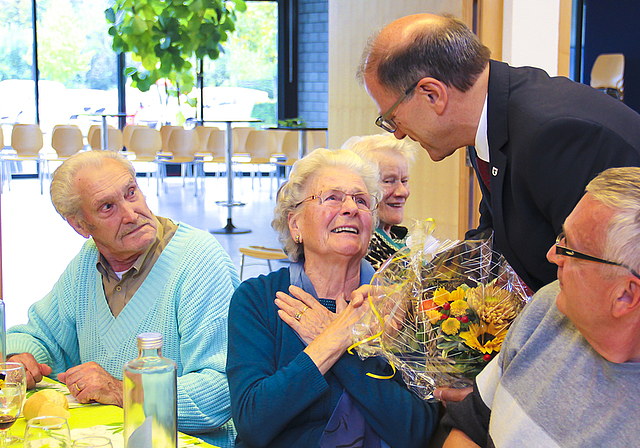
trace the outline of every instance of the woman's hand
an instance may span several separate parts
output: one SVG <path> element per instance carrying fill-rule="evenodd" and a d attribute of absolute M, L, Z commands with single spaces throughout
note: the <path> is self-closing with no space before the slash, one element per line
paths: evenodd
<path fill-rule="evenodd" d="M 337 360 L 343 355 L 350 344 L 353 326 L 368 308 L 366 299 L 369 287 L 361 287 L 352 294 L 352 303 L 347 303 L 343 297 L 336 298 L 336 314 L 331 312 L 318 302 L 315 298 L 298 287 L 292 286 L 289 289 L 291 296 L 283 292 L 276 293 L 275 303 L 279 308 L 278 315 L 286 323 L 308 344 L 305 351 L 316 365 L 322 374 L 326 373 Z"/>
<path fill-rule="evenodd" d="M 278 313 L 279 317 L 293 329 L 301 338 L 308 345 L 322 333 L 336 317 L 339 313 L 348 306 L 343 296 L 336 298 L 336 315 L 320 304 L 315 298 L 300 288 L 295 286 L 290 286 L 289 291 L 291 295 L 281 292 L 277 292 L 275 303 L 279 309 Z"/>

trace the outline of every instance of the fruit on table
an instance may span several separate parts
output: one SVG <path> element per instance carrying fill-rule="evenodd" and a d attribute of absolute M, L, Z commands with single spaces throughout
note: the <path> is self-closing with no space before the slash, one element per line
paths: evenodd
<path fill-rule="evenodd" d="M 26 401 L 23 408 L 23 413 L 26 420 L 28 420 L 40 416 L 54 416 L 63 417 L 68 419 L 70 416 L 67 398 L 60 392 L 50 389 L 45 389 L 35 393 L 28 399 Z"/>

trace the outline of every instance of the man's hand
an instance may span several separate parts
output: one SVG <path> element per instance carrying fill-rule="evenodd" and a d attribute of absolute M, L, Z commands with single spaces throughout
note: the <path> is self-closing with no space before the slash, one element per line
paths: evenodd
<path fill-rule="evenodd" d="M 39 364 L 31 353 L 23 353 L 19 354 L 13 355 L 6 359 L 9 362 L 21 363 L 24 367 L 26 375 L 27 385 L 27 389 L 33 389 L 37 383 L 41 381 L 44 376 L 51 374 L 52 368 L 45 364 Z"/>
<path fill-rule="evenodd" d="M 98 364 L 94 362 L 89 362 L 71 368 L 66 371 L 58 375 L 58 380 L 66 384 L 70 392 L 76 399 L 79 403 L 88 403 L 95 402 L 123 407 L 123 382 L 115 378 L 108 373 Z"/>
<path fill-rule="evenodd" d="M 461 388 L 454 388 L 444 387 L 436 388 L 433 394 L 435 398 L 441 400 L 444 406 L 446 407 L 446 403 L 450 401 L 453 402 L 458 402 L 463 400 L 467 395 L 473 391 L 473 387 L 469 387 Z"/>

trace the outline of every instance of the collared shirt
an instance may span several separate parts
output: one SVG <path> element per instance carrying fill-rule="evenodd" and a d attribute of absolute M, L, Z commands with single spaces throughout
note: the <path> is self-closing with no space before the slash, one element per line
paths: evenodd
<path fill-rule="evenodd" d="M 488 94 L 485 99 L 476 135 L 475 142 L 475 147 L 477 156 L 482 160 L 490 164 L 490 157 L 488 140 L 487 131 L 487 114 Z"/>
<path fill-rule="evenodd" d="M 169 242 L 177 230 L 178 226 L 169 219 L 160 217 L 155 217 L 157 226 L 157 233 L 154 241 L 143 254 L 141 254 L 130 269 L 121 273 L 116 273 L 102 254 L 100 254 L 96 267 L 101 274 L 105 297 L 114 317 L 117 317 L 120 312 L 133 296 L 144 281 L 162 252 Z"/>

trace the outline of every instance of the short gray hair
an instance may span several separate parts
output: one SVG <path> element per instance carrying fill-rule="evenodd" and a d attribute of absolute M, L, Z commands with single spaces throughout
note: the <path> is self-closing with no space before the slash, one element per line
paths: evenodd
<path fill-rule="evenodd" d="M 284 250 L 291 261 L 295 262 L 301 259 L 303 255 L 303 243 L 297 244 L 293 239 L 289 230 L 288 217 L 291 212 L 296 212 L 296 205 L 305 199 L 305 190 L 310 181 L 320 174 L 324 168 L 343 168 L 358 174 L 364 182 L 368 192 L 379 200 L 381 196 L 378 169 L 371 163 L 362 159 L 352 151 L 343 149 L 335 150 L 320 148 L 313 151 L 294 164 L 288 179 L 278 190 L 273 220 L 271 224 L 278 234 Z M 374 210 L 374 226 L 377 225 L 377 215 Z"/>
<path fill-rule="evenodd" d="M 102 168 L 106 160 L 115 160 L 128 170 L 134 179 L 136 175 L 134 167 L 128 159 L 117 152 L 105 150 L 92 150 L 77 153 L 70 157 L 60 166 L 54 172 L 50 188 L 51 200 L 57 212 L 66 220 L 70 217 L 81 218 L 81 194 L 76 190 L 74 178 L 79 171 L 87 167 Z"/>
<path fill-rule="evenodd" d="M 614 210 L 614 214 L 608 224 L 604 242 L 604 250 L 603 257 L 615 261 L 625 263 L 637 272 L 640 270 L 640 212 L 640 167 L 622 167 L 620 168 L 610 168 L 602 172 L 587 185 L 586 190 L 594 199 Z"/>
<path fill-rule="evenodd" d="M 342 148 L 351 150 L 366 160 L 370 160 L 379 166 L 379 160 L 376 156 L 383 153 L 399 154 L 403 156 L 409 165 L 415 161 L 416 154 L 419 144 L 411 139 L 407 138 L 400 140 L 396 138 L 393 134 L 387 133 L 362 136 L 354 136 L 350 138 L 343 144 Z"/>

